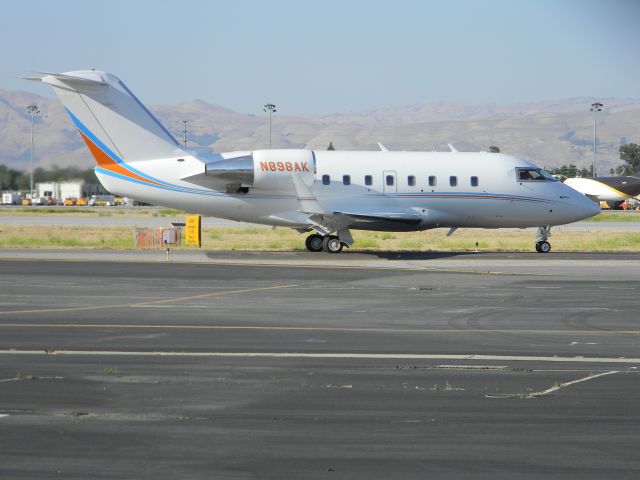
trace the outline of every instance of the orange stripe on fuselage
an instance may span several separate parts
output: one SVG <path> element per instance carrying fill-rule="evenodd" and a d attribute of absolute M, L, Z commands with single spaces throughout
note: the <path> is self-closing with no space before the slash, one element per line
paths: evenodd
<path fill-rule="evenodd" d="M 125 168 L 110 157 L 89 139 L 85 134 L 80 131 L 80 134 L 90 151 L 99 167 L 106 169 L 137 180 L 156 185 L 164 185 L 162 184 L 145 178 Z"/>

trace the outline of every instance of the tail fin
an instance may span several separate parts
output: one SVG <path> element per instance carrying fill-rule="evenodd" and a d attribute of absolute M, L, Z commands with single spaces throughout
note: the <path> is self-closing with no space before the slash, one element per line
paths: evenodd
<path fill-rule="evenodd" d="M 52 86 L 90 150 L 99 166 L 106 166 L 113 163 L 131 162 L 180 156 L 184 153 L 175 139 L 133 94 L 120 79 L 110 73 L 89 70 L 56 74 L 45 74 L 40 80 Z"/>

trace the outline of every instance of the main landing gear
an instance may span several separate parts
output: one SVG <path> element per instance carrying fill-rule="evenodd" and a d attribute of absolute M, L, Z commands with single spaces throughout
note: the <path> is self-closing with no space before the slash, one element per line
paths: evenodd
<path fill-rule="evenodd" d="M 319 234 L 310 234 L 305 241 L 305 245 L 308 250 L 312 252 L 318 252 L 323 251 L 327 253 L 337 253 L 341 252 L 345 244 L 340 241 L 338 236 L 330 235 L 323 236 Z"/>
<path fill-rule="evenodd" d="M 542 226 L 538 228 L 536 242 L 535 246 L 537 253 L 549 253 L 551 249 L 551 245 L 548 241 L 548 238 L 551 234 L 551 226 Z"/>

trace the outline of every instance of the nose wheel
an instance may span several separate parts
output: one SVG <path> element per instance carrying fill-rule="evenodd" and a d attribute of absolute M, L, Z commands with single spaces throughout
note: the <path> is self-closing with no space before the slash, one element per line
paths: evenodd
<path fill-rule="evenodd" d="M 537 253 L 549 253 L 551 249 L 551 245 L 548 241 L 548 238 L 551 234 L 551 226 L 542 226 L 538 228 L 536 242 L 535 246 Z"/>
<path fill-rule="evenodd" d="M 540 253 L 549 253 L 551 249 L 551 246 L 549 242 L 545 241 L 537 241 L 535 247 L 537 252 Z"/>

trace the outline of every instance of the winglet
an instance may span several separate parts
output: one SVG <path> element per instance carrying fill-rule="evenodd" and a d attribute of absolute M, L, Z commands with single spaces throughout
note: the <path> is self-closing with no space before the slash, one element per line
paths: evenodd
<path fill-rule="evenodd" d="M 448 142 L 448 146 L 451 152 L 456 153 L 454 152 L 458 152 L 458 151 L 453 144 L 449 143 Z"/>
<path fill-rule="evenodd" d="M 385 152 L 389 151 L 382 143 L 378 142 L 377 144 L 381 151 Z"/>

